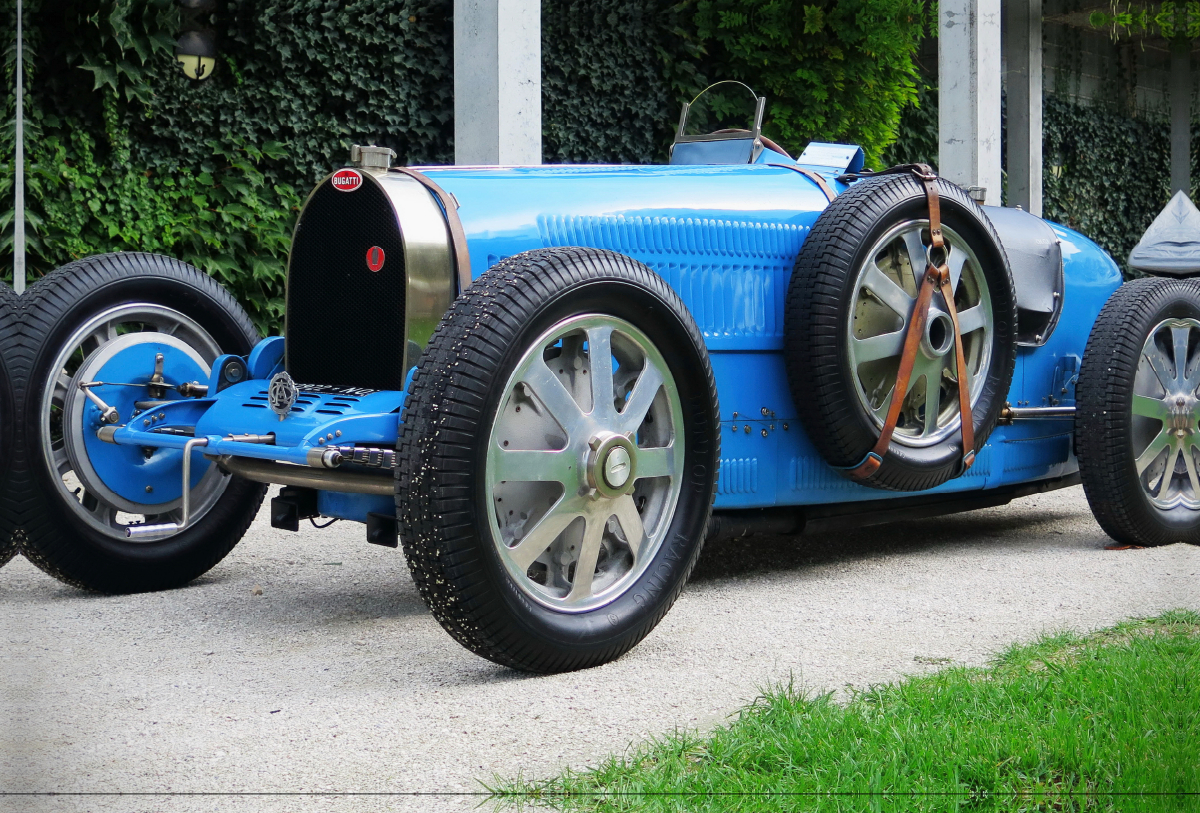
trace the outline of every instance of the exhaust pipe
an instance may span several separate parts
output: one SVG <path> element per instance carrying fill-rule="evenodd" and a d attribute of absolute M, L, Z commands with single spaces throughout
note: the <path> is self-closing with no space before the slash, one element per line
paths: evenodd
<path fill-rule="evenodd" d="M 362 473 L 321 469 L 234 456 L 221 456 L 216 459 L 221 468 L 230 473 L 257 482 L 312 488 L 320 490 L 388 496 L 396 493 L 393 476 L 382 476 Z"/>

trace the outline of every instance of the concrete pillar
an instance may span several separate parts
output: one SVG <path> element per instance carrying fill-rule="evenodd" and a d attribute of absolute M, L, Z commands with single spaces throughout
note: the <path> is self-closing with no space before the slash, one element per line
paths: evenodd
<path fill-rule="evenodd" d="M 1042 85 L 1042 0 L 1008 0 L 1006 11 L 1005 47 L 1007 102 L 1007 202 L 1009 206 L 1021 208 L 1038 216 L 1042 215 L 1042 124 L 1043 108 Z"/>
<path fill-rule="evenodd" d="M 1170 84 L 1169 89 L 1171 112 L 1170 137 L 1171 146 L 1170 169 L 1171 194 L 1181 190 L 1190 197 L 1191 193 L 1190 162 L 1190 113 L 1192 90 L 1192 76 L 1190 67 L 1190 41 L 1181 38 L 1172 44 Z"/>
<path fill-rule="evenodd" d="M 541 59 L 540 0 L 454 0 L 455 148 L 455 164 L 541 164 Z"/>
<path fill-rule="evenodd" d="M 1001 199 L 1001 0 L 940 0 L 939 10 L 939 171 L 945 178 L 964 187 L 975 187 L 974 195 L 984 203 L 999 206 Z"/>

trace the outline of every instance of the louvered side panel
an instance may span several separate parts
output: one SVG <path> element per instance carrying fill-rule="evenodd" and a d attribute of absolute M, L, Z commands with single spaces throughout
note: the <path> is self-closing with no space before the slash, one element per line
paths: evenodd
<path fill-rule="evenodd" d="M 778 349 L 782 347 L 784 299 L 793 264 L 809 228 L 802 225 L 695 217 L 542 216 L 537 219 L 542 246 L 584 246 L 614 250 L 644 262 L 668 281 L 686 303 L 712 350 Z"/>

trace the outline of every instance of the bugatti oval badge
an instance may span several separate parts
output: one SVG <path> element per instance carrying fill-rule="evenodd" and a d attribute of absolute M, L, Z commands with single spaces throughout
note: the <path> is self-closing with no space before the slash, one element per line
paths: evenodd
<path fill-rule="evenodd" d="M 347 192 L 351 192 L 357 190 L 362 184 L 362 176 L 357 170 L 351 169 L 342 169 L 333 174 L 331 181 L 334 188 L 340 191 Z"/>
<path fill-rule="evenodd" d="M 367 250 L 366 257 L 367 266 L 372 272 L 376 272 L 380 271 L 384 264 L 385 260 L 385 252 L 380 246 L 373 246 Z"/>

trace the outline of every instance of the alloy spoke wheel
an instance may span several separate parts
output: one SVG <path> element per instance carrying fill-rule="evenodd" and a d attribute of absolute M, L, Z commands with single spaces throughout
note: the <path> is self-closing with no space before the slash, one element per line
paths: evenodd
<path fill-rule="evenodd" d="M 917 219 L 898 224 L 875 243 L 858 272 L 851 300 L 851 317 L 847 322 L 849 360 L 860 403 L 878 428 L 882 428 L 893 398 L 903 347 L 926 266 L 929 221 Z M 933 446 L 958 430 L 961 421 L 953 328 L 942 293 L 934 291 L 924 331 L 893 438 L 895 442 L 910 446 Z M 994 330 L 991 299 L 980 262 L 965 240 L 949 228 L 943 227 L 955 304 L 964 341 L 969 390 L 974 406 L 989 375 Z"/>
<path fill-rule="evenodd" d="M 584 612 L 611 602 L 642 575 L 664 540 L 678 500 L 684 456 L 683 415 L 679 393 L 664 358 L 647 336 L 627 321 L 595 314 L 568 318 L 549 329 L 529 347 L 507 382 L 489 439 L 486 480 L 492 534 L 507 572 L 522 591 L 543 605 L 565 612 Z"/>
<path fill-rule="evenodd" d="M 1138 363 L 1132 399 L 1134 464 L 1141 484 L 1148 498 L 1156 507 L 1166 510 L 1181 506 L 1200 511 L 1200 468 L 1196 456 L 1200 441 L 1200 402 L 1196 396 L 1200 384 L 1200 321 L 1193 319 L 1167 319 L 1155 326 L 1144 343 Z"/>

